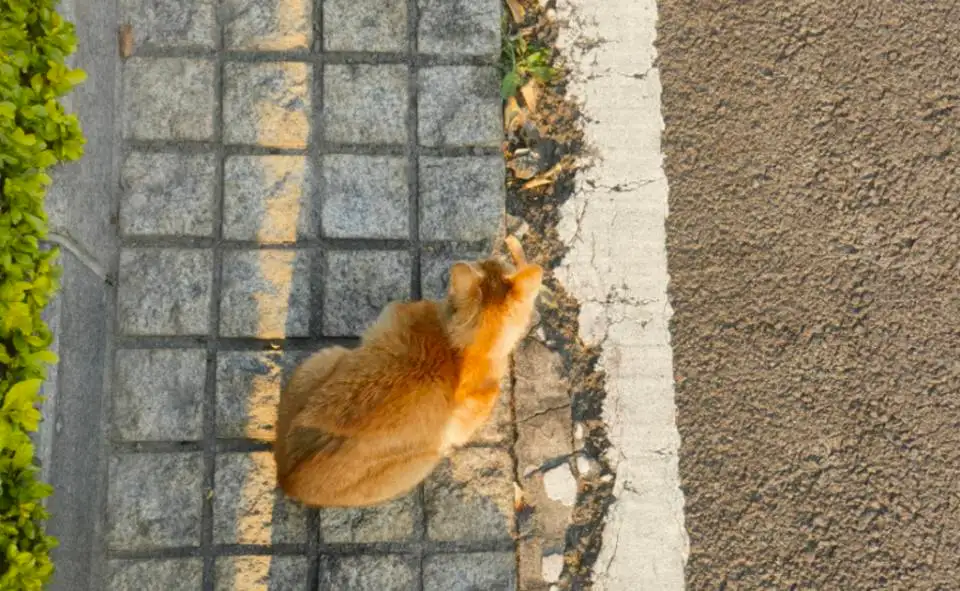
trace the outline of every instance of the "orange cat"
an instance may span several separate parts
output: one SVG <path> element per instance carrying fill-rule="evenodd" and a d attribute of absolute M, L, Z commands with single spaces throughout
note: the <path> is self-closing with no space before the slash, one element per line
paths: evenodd
<path fill-rule="evenodd" d="M 510 353 L 527 331 L 542 278 L 542 268 L 527 262 L 518 240 L 508 236 L 507 242 L 515 267 L 493 259 L 452 265 L 447 298 L 441 301 L 390 303 L 363 336 L 360 347 L 351 351 L 338 346 L 317 352 L 298 367 L 280 398 L 275 448 L 278 482 L 286 494 L 310 506 L 363 506 L 383 502 L 407 493 L 429 475 L 438 462 L 455 447 L 463 445 L 488 418 L 499 396 L 499 385 L 508 368 Z"/>

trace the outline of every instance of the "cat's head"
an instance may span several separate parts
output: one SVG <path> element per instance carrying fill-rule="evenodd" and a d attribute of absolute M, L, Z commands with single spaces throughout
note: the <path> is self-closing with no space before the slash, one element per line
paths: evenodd
<path fill-rule="evenodd" d="M 493 257 L 473 262 L 459 262 L 452 265 L 447 296 L 448 330 L 454 344 L 462 348 L 472 345 L 489 348 L 493 355 L 507 355 L 528 331 L 537 296 L 541 289 L 543 270 L 539 265 L 528 263 L 518 240 L 510 235 L 505 241 L 513 260 L 511 264 Z"/>

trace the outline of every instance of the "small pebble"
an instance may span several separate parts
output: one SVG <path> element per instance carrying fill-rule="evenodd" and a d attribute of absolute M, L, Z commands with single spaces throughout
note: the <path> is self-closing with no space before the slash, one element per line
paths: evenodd
<path fill-rule="evenodd" d="M 575 439 L 579 440 L 583 440 L 585 433 L 585 429 L 582 423 L 577 423 L 575 427 L 574 434 Z"/>
<path fill-rule="evenodd" d="M 578 473 L 582 476 L 591 476 L 599 470 L 599 464 L 594 460 L 588 457 L 582 455 L 577 457 L 577 467 Z"/>
<path fill-rule="evenodd" d="M 544 489 L 548 497 L 566 506 L 571 507 L 575 505 L 577 492 L 577 482 L 573 475 L 569 465 L 563 464 L 548 471 L 543 474 Z"/>
<path fill-rule="evenodd" d="M 558 581 L 562 573 L 564 561 L 562 554 L 549 554 L 542 557 L 542 564 L 541 573 L 544 580 L 551 583 Z"/>

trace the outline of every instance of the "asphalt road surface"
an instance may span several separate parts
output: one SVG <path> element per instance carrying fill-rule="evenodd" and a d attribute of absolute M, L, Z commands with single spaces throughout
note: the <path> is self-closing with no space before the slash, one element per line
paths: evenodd
<path fill-rule="evenodd" d="M 688 589 L 958 589 L 960 574 L 960 180 L 960 2 L 867 0 L 661 1 L 658 44 L 663 85 L 664 147 L 669 184 L 668 255 L 679 429 L 682 437 L 680 468 L 690 546 L 686 575 Z"/>

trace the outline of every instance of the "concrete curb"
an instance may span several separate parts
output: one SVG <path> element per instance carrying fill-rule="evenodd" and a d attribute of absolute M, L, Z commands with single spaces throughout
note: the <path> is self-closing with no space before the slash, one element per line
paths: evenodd
<path fill-rule="evenodd" d="M 558 44 L 575 70 L 569 93 L 583 105 L 585 140 L 597 157 L 595 164 L 578 174 L 576 194 L 564 204 L 558 232 L 569 250 L 557 272 L 558 279 L 581 304 L 580 327 L 585 344 L 602 346 L 601 368 L 605 374 L 606 393 L 604 416 L 612 448 L 608 460 L 616 470 L 615 502 L 610 506 L 594 574 L 596 589 L 666 591 L 684 588 L 684 569 L 688 548 L 678 470 L 679 435 L 676 428 L 669 326 L 671 310 L 667 297 L 666 239 L 667 189 L 660 148 L 660 82 L 654 63 L 657 8 L 654 0 L 568 0 L 558 4 L 561 20 L 566 21 Z"/>
<path fill-rule="evenodd" d="M 46 531 L 60 540 L 60 546 L 52 552 L 56 571 L 48 589 L 78 591 L 89 589 L 101 518 L 103 453 L 102 422 L 108 398 L 106 369 L 110 354 L 113 289 L 110 274 L 117 251 L 115 221 L 115 159 L 119 144 L 114 120 L 117 64 L 115 28 L 116 10 L 115 2 L 63 0 L 58 8 L 62 16 L 75 24 L 79 48 L 69 61 L 87 72 L 88 80 L 64 99 L 66 109 L 79 115 L 87 142 L 82 160 L 56 170 L 46 201 L 50 230 L 47 243 L 61 247 L 61 290 L 43 313 L 55 336 L 53 350 L 61 358 L 58 365 L 50 369 L 41 393 L 46 399 L 41 410 L 44 420 L 35 438 L 42 479 L 54 486 L 54 494 L 46 502 L 51 515 Z"/>

